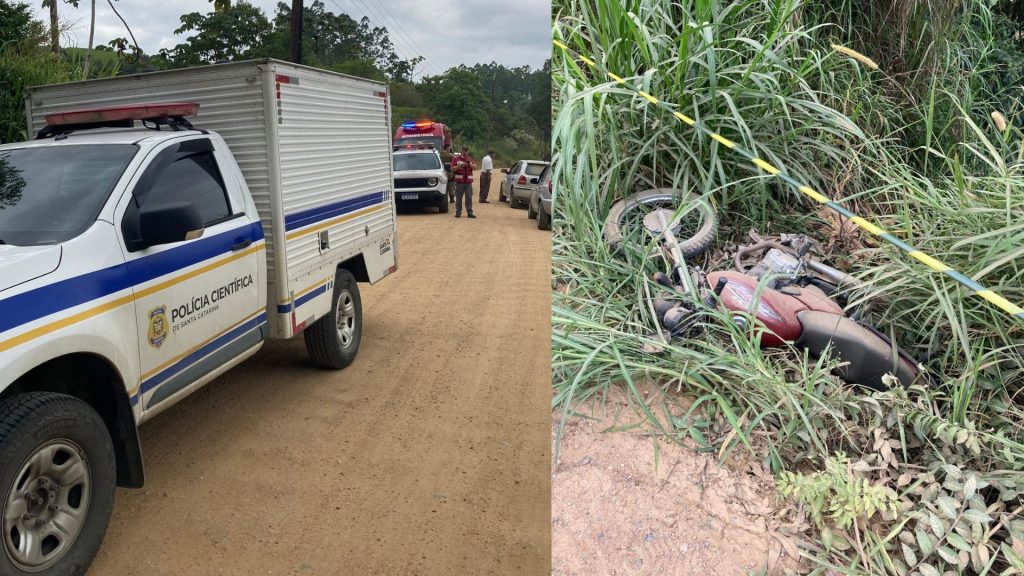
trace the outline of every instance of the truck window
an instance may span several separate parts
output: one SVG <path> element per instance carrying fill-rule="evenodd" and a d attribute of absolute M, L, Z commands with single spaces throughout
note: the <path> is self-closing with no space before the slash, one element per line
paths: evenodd
<path fill-rule="evenodd" d="M 542 173 L 546 165 L 542 164 L 537 164 L 529 163 L 526 167 L 526 174 L 530 176 L 537 176 Z"/>
<path fill-rule="evenodd" d="M 79 235 L 92 225 L 123 172 L 138 150 L 136 146 L 128 144 L 92 144 L 31 147 L 0 151 L 0 241 L 7 244 L 29 246 L 61 243 Z"/>
<path fill-rule="evenodd" d="M 135 202 L 130 203 L 123 220 L 122 229 L 128 247 L 134 246 L 141 237 L 139 229 L 139 213 L 141 208 L 156 208 L 185 201 L 191 203 L 199 212 L 207 227 L 227 219 L 231 214 L 226 189 L 212 152 L 202 151 L 179 156 L 172 162 L 164 166 L 154 165 L 150 170 L 157 169 L 160 173 L 148 174 L 143 178 L 151 177 L 152 186 L 139 186 L 134 192 Z"/>
<path fill-rule="evenodd" d="M 188 201 L 198 209 L 206 226 L 214 224 L 230 215 L 226 190 L 212 152 L 202 152 L 180 158 L 168 166 L 152 188 L 139 199 L 141 207 L 160 207 L 164 205 Z"/>

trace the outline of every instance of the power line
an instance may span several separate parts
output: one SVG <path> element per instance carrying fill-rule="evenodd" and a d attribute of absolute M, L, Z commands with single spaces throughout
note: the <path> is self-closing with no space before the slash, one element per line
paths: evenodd
<path fill-rule="evenodd" d="M 364 12 L 369 16 L 372 8 L 372 15 L 380 24 L 386 28 L 388 24 L 383 15 L 379 13 L 373 5 L 368 5 L 361 0 L 356 0 L 363 8 Z M 402 36 L 393 28 L 392 29 L 395 33 L 392 39 L 395 44 L 403 47 L 409 54 L 420 55 L 421 52 L 410 46 Z M 430 63 L 426 56 L 422 55 L 425 67 L 429 67 Z"/>
<path fill-rule="evenodd" d="M 396 48 L 400 48 L 404 51 L 409 54 L 416 54 L 415 50 L 412 49 L 405 45 L 394 42 Z M 348 13 L 334 0 L 330 0 L 333 5 L 338 9 L 340 13 L 344 14 Z M 369 19 L 370 13 L 365 6 L 361 6 L 363 15 Z"/>
<path fill-rule="evenodd" d="M 410 47 L 402 36 L 393 26 L 393 29 L 397 33 L 392 39 L 394 44 L 400 46 L 409 54 L 416 56 L 422 56 L 425 68 L 430 69 L 433 74 L 440 74 L 429 58 L 419 50 Z M 373 4 L 368 5 L 362 0 L 353 0 L 362 7 L 364 15 L 368 16 L 373 16 L 382 26 L 387 27 L 387 20 L 381 13 L 377 11 Z"/>
<path fill-rule="evenodd" d="M 373 5 L 379 7 L 393 24 L 398 34 L 410 42 L 426 60 L 427 57 L 426 52 L 412 37 L 404 27 L 400 19 L 396 18 L 390 11 L 385 3 L 380 3 L 375 0 L 367 0 Z"/>

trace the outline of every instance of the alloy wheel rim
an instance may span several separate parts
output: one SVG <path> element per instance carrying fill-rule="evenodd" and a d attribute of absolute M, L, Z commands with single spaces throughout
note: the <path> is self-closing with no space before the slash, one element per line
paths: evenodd
<path fill-rule="evenodd" d="M 54 439 L 39 447 L 23 464 L 10 489 L 3 509 L 3 536 L 5 552 L 13 564 L 24 572 L 39 572 L 52 566 L 67 554 L 84 526 L 91 496 L 91 471 L 82 449 L 75 443 L 66 439 Z"/>
<path fill-rule="evenodd" d="M 343 347 L 349 347 L 354 340 L 355 332 L 355 307 L 354 300 L 350 291 L 346 289 L 340 293 L 337 307 L 336 322 L 337 331 Z"/>

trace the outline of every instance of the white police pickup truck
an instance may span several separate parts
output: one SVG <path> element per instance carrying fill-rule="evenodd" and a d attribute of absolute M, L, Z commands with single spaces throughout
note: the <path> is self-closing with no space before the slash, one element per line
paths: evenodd
<path fill-rule="evenodd" d="M 266 338 L 289 338 L 303 332 L 311 360 L 324 367 L 341 368 L 353 361 L 360 345 L 362 317 L 358 282 L 376 282 L 397 269 L 388 90 L 383 84 L 266 59 L 32 89 L 27 102 L 30 131 L 40 133 L 35 141 L 0 146 L 0 500 L 2 507 L 0 574 L 84 574 L 99 547 L 111 512 L 115 486 L 141 487 L 144 469 L 136 427 L 258 351 Z"/>

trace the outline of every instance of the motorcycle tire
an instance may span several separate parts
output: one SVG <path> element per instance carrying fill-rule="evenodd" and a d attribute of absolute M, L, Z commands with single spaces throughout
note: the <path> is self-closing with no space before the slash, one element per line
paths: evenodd
<path fill-rule="evenodd" d="M 694 233 L 687 232 L 687 237 L 678 237 L 680 249 L 684 258 L 694 258 L 705 252 L 715 240 L 718 228 L 718 218 L 712 206 L 704 199 L 695 195 L 668 188 L 659 188 L 642 191 L 616 202 L 612 207 L 605 221 L 603 235 L 605 244 L 612 253 L 618 253 L 626 236 L 632 231 L 628 229 L 627 217 L 647 209 L 661 208 L 674 210 L 683 205 L 691 205 L 692 209 L 683 216 L 688 219 L 692 218 L 694 213 L 700 218 L 700 225 Z"/>

